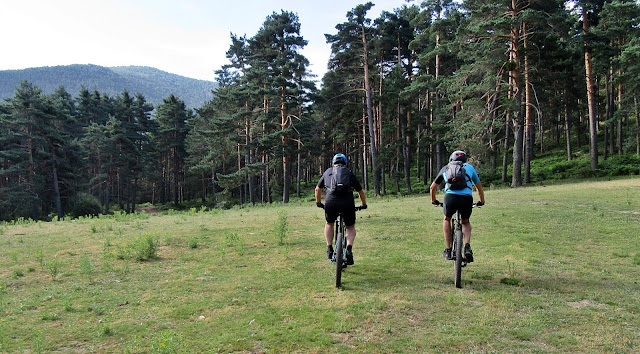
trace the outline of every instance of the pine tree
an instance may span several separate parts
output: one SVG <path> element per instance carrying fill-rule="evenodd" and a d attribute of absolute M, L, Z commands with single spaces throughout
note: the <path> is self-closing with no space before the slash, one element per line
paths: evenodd
<path fill-rule="evenodd" d="M 299 51 L 306 46 L 307 42 L 300 34 L 300 24 L 297 14 L 285 11 L 268 16 L 258 33 L 250 39 L 249 44 L 252 59 L 266 64 L 264 82 L 267 86 L 266 88 L 270 93 L 279 112 L 282 153 L 283 182 L 282 187 L 282 199 L 285 204 L 289 202 L 291 183 L 291 165 L 290 156 L 291 152 L 289 144 L 292 124 L 296 105 L 295 98 L 301 97 L 300 84 L 308 75 L 306 69 L 309 64 L 308 60 Z"/>
<path fill-rule="evenodd" d="M 375 5 L 370 2 L 358 6 L 347 12 L 347 21 L 341 24 L 335 25 L 338 32 L 336 35 L 325 35 L 332 48 L 332 57 L 330 60 L 330 68 L 337 69 L 350 69 L 349 65 L 351 65 L 355 62 L 362 71 L 361 81 L 365 96 L 365 109 L 369 133 L 369 141 L 371 162 L 374 184 L 374 195 L 377 196 L 381 195 L 381 173 L 378 158 L 378 150 L 374 126 L 373 105 L 373 94 L 371 82 L 370 63 L 369 59 L 371 42 L 374 30 L 371 24 L 371 20 L 366 17 L 367 12 Z"/>
<path fill-rule="evenodd" d="M 156 116 L 159 126 L 156 138 L 156 142 L 160 148 L 162 154 L 163 168 L 166 174 L 163 178 L 164 185 L 163 191 L 166 190 L 172 191 L 166 195 L 173 194 L 173 202 L 176 207 L 181 199 L 181 188 L 184 182 L 185 164 L 185 142 L 188 131 L 188 122 L 192 117 L 192 112 L 186 108 L 184 102 L 173 95 L 168 96 L 170 97 L 164 99 L 162 104 L 158 105 Z"/>

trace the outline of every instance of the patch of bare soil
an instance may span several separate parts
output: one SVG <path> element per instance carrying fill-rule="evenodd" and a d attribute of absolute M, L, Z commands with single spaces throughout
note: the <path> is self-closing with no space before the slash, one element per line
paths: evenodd
<path fill-rule="evenodd" d="M 582 301 L 574 302 L 568 302 L 567 304 L 572 307 L 578 309 L 588 307 L 590 306 L 595 307 L 602 307 L 606 305 L 600 303 L 589 301 L 591 300 L 580 300 Z"/>
<path fill-rule="evenodd" d="M 149 206 L 142 208 L 138 208 L 135 210 L 139 213 L 144 212 L 148 214 L 159 214 L 159 211 L 155 206 L 151 205 L 153 206 Z"/>

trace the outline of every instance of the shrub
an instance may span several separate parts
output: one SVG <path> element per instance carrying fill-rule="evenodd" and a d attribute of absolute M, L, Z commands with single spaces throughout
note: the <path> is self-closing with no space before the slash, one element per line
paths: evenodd
<path fill-rule="evenodd" d="M 102 212 L 102 208 L 99 200 L 94 196 L 87 193 L 78 193 L 71 203 L 70 214 L 76 218 L 83 216 L 97 216 Z"/>
<path fill-rule="evenodd" d="M 134 259 L 137 261 L 145 261 L 157 258 L 157 242 L 152 235 L 146 234 L 136 239 L 133 247 L 134 253 Z"/>
<path fill-rule="evenodd" d="M 60 273 L 60 267 L 61 265 L 59 261 L 55 259 L 50 262 L 49 262 L 47 266 L 52 279 L 53 280 L 57 279 L 56 278 Z"/>
<path fill-rule="evenodd" d="M 278 218 L 274 226 L 274 233 L 278 240 L 278 245 L 283 245 L 288 230 L 287 211 L 281 208 L 278 212 Z"/>
<path fill-rule="evenodd" d="M 627 154 L 623 155 L 614 155 L 610 157 L 606 160 L 602 161 L 599 167 L 609 176 L 628 175 L 636 175 L 640 174 L 640 156 L 633 154 Z"/>

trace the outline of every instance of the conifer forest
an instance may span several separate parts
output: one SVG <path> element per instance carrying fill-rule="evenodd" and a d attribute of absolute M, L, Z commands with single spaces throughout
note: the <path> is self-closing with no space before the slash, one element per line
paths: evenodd
<path fill-rule="evenodd" d="M 141 204 L 163 205 L 173 208 L 202 206 L 223 208 L 241 204 L 287 203 L 294 198 L 306 198 L 335 153 L 342 152 L 349 158 L 349 165 L 371 195 L 424 193 L 453 150 L 464 149 L 484 180 L 517 188 L 532 182 L 532 160 L 551 151 L 560 151 L 565 162 L 588 154 L 590 172 L 599 170 L 601 162 L 619 155 L 640 156 L 640 4 L 635 0 L 428 0 L 411 2 L 370 19 L 371 2 L 354 7 L 325 39 L 332 47 L 327 73 L 321 78 L 313 76 L 302 50 L 307 44 L 297 14 L 283 10 L 268 15 L 253 36 L 231 34 L 227 65 L 215 69 L 217 86 L 210 101 L 192 110 L 175 94 L 165 98 L 161 104 L 151 105 L 142 94 L 123 91 L 115 96 L 87 89 L 69 93 L 61 86 L 50 95 L 24 80 L 13 96 L 0 103 L 0 221 L 27 218 L 38 220 L 123 211 L 131 214 Z"/>

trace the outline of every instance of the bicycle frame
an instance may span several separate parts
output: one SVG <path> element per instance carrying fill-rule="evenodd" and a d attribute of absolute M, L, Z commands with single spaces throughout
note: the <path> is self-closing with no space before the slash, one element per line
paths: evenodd
<path fill-rule="evenodd" d="M 452 245 L 452 255 L 454 262 L 454 274 L 455 272 L 454 281 L 455 285 L 458 289 L 462 287 L 461 282 L 461 272 L 462 268 L 466 266 L 467 262 L 464 256 L 462 251 L 463 245 L 463 236 L 461 220 L 458 210 L 452 219 L 451 235 Z"/>
<path fill-rule="evenodd" d="M 334 262 L 336 262 L 336 287 L 341 287 L 341 279 L 342 271 L 347 267 L 346 260 L 346 242 L 345 226 L 343 216 L 341 212 L 337 218 L 335 223 L 334 230 L 334 254 L 332 260 Z"/>

